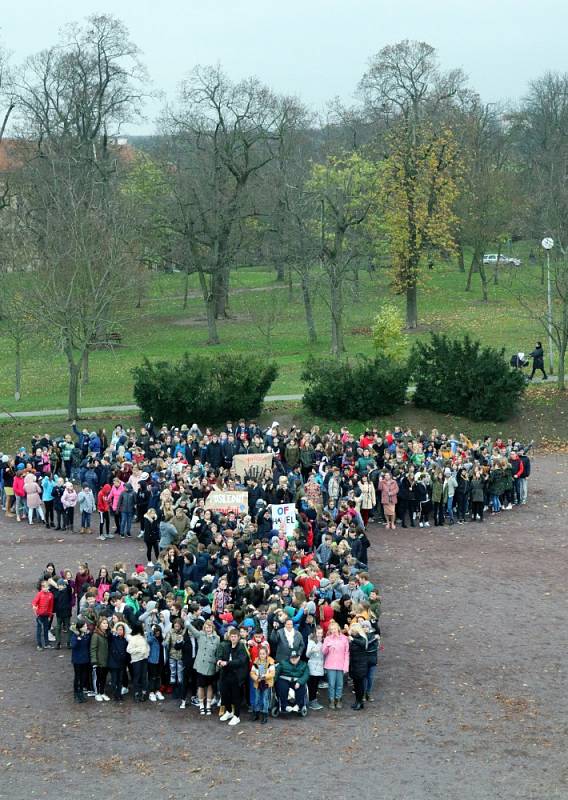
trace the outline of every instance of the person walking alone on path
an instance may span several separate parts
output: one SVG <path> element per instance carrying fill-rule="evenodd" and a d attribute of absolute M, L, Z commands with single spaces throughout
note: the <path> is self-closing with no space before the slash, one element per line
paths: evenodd
<path fill-rule="evenodd" d="M 547 375 L 545 371 L 544 364 L 544 351 L 541 342 L 537 340 L 535 349 L 528 355 L 533 358 L 533 366 L 531 374 L 528 380 L 532 380 L 537 370 L 541 371 L 543 375 L 543 380 L 547 380 Z"/>

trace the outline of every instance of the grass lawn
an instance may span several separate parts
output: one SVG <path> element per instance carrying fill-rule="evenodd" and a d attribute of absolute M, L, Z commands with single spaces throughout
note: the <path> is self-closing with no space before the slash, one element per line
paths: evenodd
<path fill-rule="evenodd" d="M 81 388 L 80 406 L 87 407 L 103 404 L 125 404 L 133 402 L 131 369 L 144 358 L 176 360 L 186 351 L 207 353 L 222 358 L 227 351 L 246 353 L 253 351 L 268 353 L 266 339 L 260 329 L 270 309 L 276 307 L 277 318 L 272 331 L 270 353 L 280 365 L 280 374 L 270 390 L 273 394 L 299 393 L 302 389 L 300 378 L 303 363 L 310 352 L 319 357 L 327 357 L 330 345 L 329 314 L 325 301 L 325 286 L 321 286 L 315 301 L 316 324 L 319 338 L 318 345 L 308 347 L 303 306 L 298 288 L 290 299 L 287 288 L 276 283 L 274 269 L 257 267 L 236 269 L 232 274 L 231 318 L 219 322 L 221 346 L 207 346 L 207 329 L 203 302 L 200 297 L 196 276 L 190 276 L 190 296 L 187 309 L 183 310 L 184 274 L 152 275 L 149 279 L 146 298 L 139 310 L 133 300 L 130 320 L 122 327 L 123 343 L 111 351 L 96 351 L 90 358 L 90 384 Z M 419 293 L 419 328 L 411 337 L 423 337 L 430 331 L 444 331 L 451 335 L 470 334 L 484 343 L 505 348 L 507 357 L 516 350 L 531 351 L 536 338 L 546 339 L 538 323 L 527 318 L 516 299 L 516 294 L 544 299 L 544 290 L 540 283 L 540 267 L 524 260 L 522 268 L 503 270 L 499 286 L 489 286 L 489 303 L 482 303 L 478 275 L 469 294 L 464 291 L 465 275 L 459 272 L 455 263 L 441 262 L 428 272 Z M 46 338 L 30 339 L 23 349 L 22 399 L 14 401 L 14 363 L 9 338 L 5 339 L 4 357 L 0 363 L 0 408 L 8 411 L 66 407 L 67 373 L 65 359 Z M 403 299 L 392 295 L 388 270 L 379 270 L 372 274 L 361 271 L 359 293 L 349 284 L 345 299 L 345 343 L 349 355 L 373 353 L 369 330 L 378 307 L 385 299 L 392 299 L 402 307 Z"/>

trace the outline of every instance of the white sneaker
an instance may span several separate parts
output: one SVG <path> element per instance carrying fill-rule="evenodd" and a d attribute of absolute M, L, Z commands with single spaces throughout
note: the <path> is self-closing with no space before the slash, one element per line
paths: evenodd
<path fill-rule="evenodd" d="M 179 708 L 181 709 L 185 709 L 186 707 L 186 702 L 185 700 L 181 700 Z"/>
<path fill-rule="evenodd" d="M 50 631 L 48 631 L 48 641 L 55 642 L 56 640 L 56 638 L 54 634 Z"/>
<path fill-rule="evenodd" d="M 200 705 L 199 698 L 198 700 L 197 696 L 193 696 L 191 699 L 191 705 L 195 707 L 199 707 Z"/>
<path fill-rule="evenodd" d="M 423 522 L 419 522 L 419 527 L 422 528 L 424 527 L 424 523 Z"/>
<path fill-rule="evenodd" d="M 91 690 L 87 690 L 89 691 L 85 691 L 84 693 L 86 697 L 95 697 L 95 692 Z"/>
<path fill-rule="evenodd" d="M 506 510 L 512 510 L 513 507 L 511 503 L 510 503 L 506 506 Z"/>
<path fill-rule="evenodd" d="M 110 533 L 105 535 L 105 539 L 111 539 L 115 538 L 114 534 L 113 534 Z"/>
<path fill-rule="evenodd" d="M 232 715 L 232 719 L 228 722 L 229 726 L 235 726 L 239 724 L 240 722 L 240 718 L 236 716 Z"/>
<path fill-rule="evenodd" d="M 147 567 L 153 567 L 153 563 L 154 562 L 150 561 L 147 563 Z"/>
<path fill-rule="evenodd" d="M 103 701 L 110 701 L 110 697 L 105 694 L 103 694 L 102 697 Z"/>
<path fill-rule="evenodd" d="M 430 523 L 426 521 L 425 523 L 424 521 L 424 527 L 430 527 Z"/>
<path fill-rule="evenodd" d="M 128 687 L 124 687 L 124 685 L 121 689 L 121 694 L 124 695 L 128 694 L 129 690 Z"/>
<path fill-rule="evenodd" d="M 299 707 L 297 704 L 291 707 L 291 711 L 296 712 L 296 713 L 299 712 Z"/>
<path fill-rule="evenodd" d="M 101 541 L 105 541 L 106 539 L 107 538 L 103 535 L 100 535 L 96 538 Z"/>
<path fill-rule="evenodd" d="M 228 721 L 232 719 L 234 715 L 233 714 L 232 712 L 227 711 L 218 719 L 222 722 Z"/>
<path fill-rule="evenodd" d="M 95 700 L 98 702 L 103 702 L 103 696 L 99 694 L 96 694 L 95 696 Z"/>
<path fill-rule="evenodd" d="M 165 696 L 159 691 L 155 692 L 157 700 L 161 701 L 165 700 Z M 186 702 L 184 701 L 183 701 L 184 703 Z"/>
<path fill-rule="evenodd" d="M 144 533 L 143 532 L 142 530 L 137 536 L 137 538 L 143 538 Z"/>
<path fill-rule="evenodd" d="M 293 707 L 289 705 L 288 705 L 285 707 L 285 711 L 288 713 L 292 712 L 293 711 Z"/>
<path fill-rule="evenodd" d="M 157 700 L 156 694 L 154 692 L 150 692 L 149 695 L 149 700 L 152 702 L 156 702 Z"/>

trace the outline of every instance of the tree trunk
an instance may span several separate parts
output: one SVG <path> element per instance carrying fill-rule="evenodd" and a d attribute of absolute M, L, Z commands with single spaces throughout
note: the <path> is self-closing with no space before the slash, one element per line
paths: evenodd
<path fill-rule="evenodd" d="M 21 357 L 21 341 L 18 339 L 16 339 L 15 344 L 15 398 L 18 402 L 21 396 L 21 374 L 22 370 Z"/>
<path fill-rule="evenodd" d="M 68 420 L 78 419 L 78 401 L 79 381 L 81 370 L 81 362 L 75 363 L 72 358 L 68 356 L 69 381 L 68 394 Z"/>
<path fill-rule="evenodd" d="M 306 275 L 302 275 L 301 284 L 306 320 L 308 335 L 308 340 L 310 344 L 315 344 L 317 341 L 317 336 L 313 312 L 312 301 L 309 288 L 309 282 Z"/>
<path fill-rule="evenodd" d="M 458 244 L 458 266 L 459 270 L 461 273 L 465 273 L 465 265 L 463 248 L 461 244 Z"/>
<path fill-rule="evenodd" d="M 558 392 L 564 393 L 566 389 L 565 384 L 565 368 L 566 348 L 566 344 L 565 342 L 560 350 L 559 348 L 558 357 L 557 371 L 558 385 Z"/>
<path fill-rule="evenodd" d="M 223 318 L 228 316 L 229 278 L 229 269 L 226 265 L 217 269 L 214 276 L 213 288 L 213 292 L 215 300 L 215 314 L 216 318 Z"/>
<path fill-rule="evenodd" d="M 184 310 L 187 309 L 189 289 L 189 267 L 186 267 L 184 278 L 184 287 L 183 306 L 182 306 Z"/>
<path fill-rule="evenodd" d="M 84 353 L 82 358 L 81 371 L 81 377 L 83 385 L 89 385 L 89 351 L 87 348 Z"/>
<path fill-rule="evenodd" d="M 501 244 L 498 245 L 497 260 L 495 266 L 493 277 L 493 281 L 494 285 L 498 285 L 499 280 L 498 282 L 499 267 L 501 252 Z"/>
<path fill-rule="evenodd" d="M 406 293 L 406 329 L 416 329 L 418 322 L 417 299 L 417 286 L 415 281 L 412 285 L 407 286 Z"/>
<path fill-rule="evenodd" d="M 481 260 L 478 265 L 478 268 L 481 280 L 482 288 L 482 296 L 483 302 L 488 302 L 487 277 L 485 267 Z"/>
<path fill-rule="evenodd" d="M 331 352 L 334 357 L 339 358 L 345 350 L 343 338 L 343 319 L 342 321 L 343 305 L 342 287 L 340 281 L 333 277 L 330 283 L 331 328 Z"/>
<path fill-rule="evenodd" d="M 276 278 L 277 282 L 282 283 L 285 281 L 285 267 L 282 261 L 278 260 L 276 264 Z"/>
<path fill-rule="evenodd" d="M 292 267 L 289 263 L 288 270 L 288 302 L 291 303 L 293 302 L 293 278 Z"/>
<path fill-rule="evenodd" d="M 359 273 L 359 269 L 356 265 L 353 269 L 354 291 L 354 296 L 356 301 L 360 301 L 360 290 Z"/>
<path fill-rule="evenodd" d="M 216 312 L 215 298 L 207 283 L 207 279 L 202 270 L 198 270 L 198 274 L 206 309 L 208 329 L 208 344 L 212 345 L 216 345 L 220 343 L 216 322 Z"/>

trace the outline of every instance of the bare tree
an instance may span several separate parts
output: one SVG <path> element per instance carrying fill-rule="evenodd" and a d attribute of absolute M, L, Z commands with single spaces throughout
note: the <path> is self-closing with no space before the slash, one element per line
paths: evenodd
<path fill-rule="evenodd" d="M 282 114 L 282 105 L 270 90 L 254 79 L 231 83 L 219 67 L 198 67 L 183 85 L 178 109 L 167 112 L 165 119 L 166 128 L 175 139 L 177 147 L 184 149 L 186 171 L 193 171 L 190 195 L 186 198 L 194 213 L 194 230 L 199 244 L 207 253 L 207 269 L 201 272 L 210 276 L 210 287 L 215 303 L 215 318 L 226 316 L 228 309 L 230 270 L 241 239 L 241 224 L 246 215 L 256 213 L 247 203 L 247 191 L 251 182 L 275 156 L 274 147 L 278 141 Z"/>
<path fill-rule="evenodd" d="M 79 378 L 86 359 L 101 331 L 120 324 L 123 320 L 132 318 L 131 299 L 135 289 L 136 270 L 133 254 L 131 221 L 118 193 L 109 193 L 107 184 L 94 166 L 88 174 L 83 168 L 79 181 L 74 171 L 74 159 L 37 159 L 28 165 L 22 179 L 21 229 L 28 260 L 34 266 L 28 300 L 30 310 L 43 321 L 43 328 L 66 356 L 69 374 L 68 411 L 70 420 L 77 418 Z"/>
<path fill-rule="evenodd" d="M 83 26 L 71 25 L 62 32 L 60 44 L 29 58 L 14 80 L 18 127 L 28 143 L 27 162 L 22 169 L 18 187 L 18 224 L 28 259 L 34 270 L 32 306 L 49 322 L 48 329 L 66 355 L 69 372 L 69 418 L 76 418 L 80 370 L 88 371 L 88 356 L 101 330 L 119 320 L 127 307 L 121 304 L 131 290 L 133 252 L 132 233 L 125 200 L 117 189 L 125 164 L 112 139 L 125 121 L 135 119 L 139 113 L 143 71 L 125 26 L 111 15 L 91 16 Z"/>

